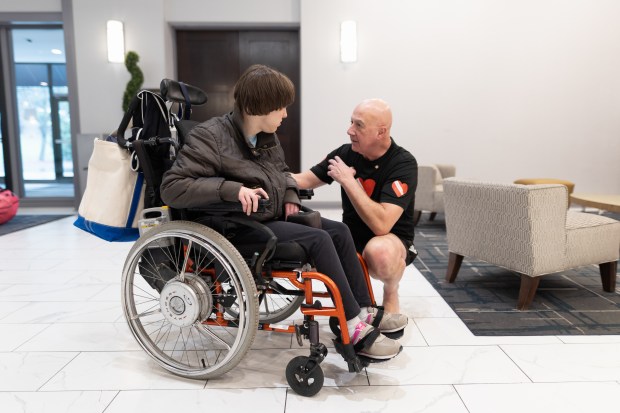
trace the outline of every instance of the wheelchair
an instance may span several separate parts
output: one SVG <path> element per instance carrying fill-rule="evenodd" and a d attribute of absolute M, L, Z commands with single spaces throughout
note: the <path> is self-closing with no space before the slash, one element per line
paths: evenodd
<path fill-rule="evenodd" d="M 182 377 L 205 380 L 218 377 L 236 367 L 250 349 L 258 330 L 294 334 L 300 347 L 308 339 L 310 351 L 308 356 L 298 356 L 289 361 L 285 370 L 286 381 L 297 394 L 313 397 L 323 387 L 324 376 L 320 365 L 327 355 L 327 347 L 319 341 L 319 324 L 314 318 L 318 316 L 329 317 L 335 348 L 347 363 L 349 372 L 359 372 L 372 361 L 357 355 L 348 333 L 340 292 L 329 276 L 313 270 L 311 258 L 296 243 L 280 243 L 268 228 L 244 216 L 239 205 L 232 203 L 215 204 L 203 210 L 178 210 L 156 205 L 162 175 L 153 169 L 153 164 L 171 164 L 170 148 L 178 150 L 191 127 L 198 123 L 188 119 L 188 107 L 206 102 L 206 95 L 199 89 L 164 78 L 161 85 L 161 95 L 150 96 L 160 106 L 164 101 L 168 118 L 160 126 L 160 130 L 125 140 L 124 135 L 130 117 L 144 116 L 144 95 L 140 103 L 134 99 L 118 130 L 118 144 L 136 151 L 147 182 L 151 181 L 144 198 L 154 200 L 156 206 L 145 210 L 146 221 L 159 224 L 149 227 L 132 246 L 124 264 L 122 279 L 122 303 L 125 317 L 132 334 L 147 354 L 166 370 Z M 281 324 L 299 310 L 303 314 L 303 323 L 290 325 Z M 366 265 L 359 255 L 373 305 L 375 301 Z M 240 243 L 236 242 L 247 230 L 261 235 Z M 164 128 L 166 123 L 178 132 L 176 138 Z M 179 106 L 179 115 L 173 115 L 172 107 Z M 141 119 L 145 129 L 152 120 Z M 309 190 L 300 196 L 307 199 L 312 195 Z M 147 218 L 152 211 L 156 213 L 155 218 Z M 151 148 L 146 157 L 144 147 Z"/>

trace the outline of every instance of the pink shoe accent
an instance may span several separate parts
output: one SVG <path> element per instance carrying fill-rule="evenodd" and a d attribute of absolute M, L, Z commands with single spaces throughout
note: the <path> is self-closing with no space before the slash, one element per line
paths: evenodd
<path fill-rule="evenodd" d="M 355 327 L 355 328 L 351 341 L 352 344 L 357 344 L 358 340 L 359 342 L 361 332 L 366 328 L 366 324 L 363 322 L 359 322 Z"/>

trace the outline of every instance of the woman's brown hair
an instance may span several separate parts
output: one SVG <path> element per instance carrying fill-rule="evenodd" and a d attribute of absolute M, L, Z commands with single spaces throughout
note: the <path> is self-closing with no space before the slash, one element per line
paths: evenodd
<path fill-rule="evenodd" d="M 292 104 L 295 98 L 295 91 L 293 83 L 286 75 L 267 66 L 257 64 L 249 67 L 241 76 L 237 82 L 234 89 L 235 108 L 242 114 L 257 115 L 266 115 L 272 111 L 284 108 Z"/>

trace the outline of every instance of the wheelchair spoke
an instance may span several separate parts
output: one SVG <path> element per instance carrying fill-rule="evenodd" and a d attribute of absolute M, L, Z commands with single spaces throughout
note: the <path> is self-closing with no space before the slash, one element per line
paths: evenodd
<path fill-rule="evenodd" d="M 212 265 L 215 260 L 215 256 L 209 259 L 208 251 L 202 248 L 195 248 L 196 254 L 194 261 L 195 269 L 196 273 L 200 273 L 203 270 L 208 268 Z"/>
<path fill-rule="evenodd" d="M 209 360 L 209 356 L 207 350 L 209 347 L 205 339 L 204 335 L 199 333 L 197 334 L 200 341 L 200 345 L 204 350 L 203 349 L 204 357 L 199 361 L 202 363 L 203 367 L 206 367 Z M 207 365 L 211 366 L 211 362 Z M 197 356 L 198 358 L 198 353 Z"/>
<path fill-rule="evenodd" d="M 144 278 L 148 278 L 153 280 L 165 282 L 166 280 L 161 275 L 157 268 L 156 259 L 152 254 L 152 250 L 147 250 L 148 254 L 150 258 L 148 258 L 145 253 L 142 255 L 143 265 L 140 273 Z M 146 270 L 147 274 L 143 274 Z"/>
<path fill-rule="evenodd" d="M 194 326 L 199 333 L 213 339 L 214 340 L 223 345 L 229 350 L 231 349 L 230 345 L 223 340 L 219 338 L 216 334 L 209 330 L 207 327 L 200 323 L 198 323 L 194 324 Z"/>
<path fill-rule="evenodd" d="M 151 311 L 148 311 L 132 316 L 132 320 L 133 318 L 134 320 L 139 318 L 148 316 L 156 314 L 161 314 L 161 309 L 159 308 L 156 309 Z"/>
<path fill-rule="evenodd" d="M 185 252 L 184 261 L 180 270 L 181 270 L 179 277 L 180 281 L 183 282 L 185 281 L 185 274 L 187 265 L 189 258 L 190 252 L 192 248 L 193 242 L 194 241 L 190 240 L 187 247 Z"/>
<path fill-rule="evenodd" d="M 155 331 L 157 331 L 157 335 L 155 338 L 154 343 L 157 344 L 161 343 L 161 338 L 166 337 L 168 337 L 172 328 L 172 324 L 168 324 L 168 328 L 165 333 L 164 330 L 165 325 L 166 327 L 166 323 L 165 319 L 162 319 L 160 328 Z M 164 344 L 166 341 L 168 340 L 164 340 Z"/>
<path fill-rule="evenodd" d="M 266 314 L 270 314 L 271 312 L 269 308 L 269 299 L 264 299 L 263 302 L 265 308 L 265 312 Z"/>
<path fill-rule="evenodd" d="M 277 291 L 298 290 L 291 282 L 285 279 L 274 279 L 271 283 L 277 283 L 281 288 L 262 292 L 259 299 L 259 319 L 261 323 L 272 324 L 278 323 L 288 318 L 297 311 L 304 299 L 304 295 L 288 295 L 282 292 Z M 239 310 L 237 301 L 231 307 L 226 309 L 227 313 L 234 317 L 237 316 Z"/>
<path fill-rule="evenodd" d="M 155 295 L 150 292 L 147 291 L 139 286 L 135 286 L 136 289 L 140 291 L 140 293 L 137 293 L 133 295 L 138 298 L 142 298 L 147 300 L 143 302 L 154 301 L 159 301 L 159 300 Z M 142 295 L 143 292 L 146 295 Z"/>

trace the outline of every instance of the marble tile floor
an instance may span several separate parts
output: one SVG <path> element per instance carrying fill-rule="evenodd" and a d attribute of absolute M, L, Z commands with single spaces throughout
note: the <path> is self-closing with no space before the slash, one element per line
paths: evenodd
<path fill-rule="evenodd" d="M 402 309 L 411 319 L 401 342 L 405 348 L 398 357 L 385 363 L 371 365 L 358 374 L 348 372 L 344 360 L 333 350 L 321 365 L 325 374 L 324 388 L 313 398 L 300 397 L 288 387 L 284 374 L 287 361 L 298 355 L 307 355 L 307 342 L 301 349 L 290 335 L 259 331 L 249 353 L 235 369 L 218 379 L 198 381 L 177 377 L 161 369 L 140 347 L 126 326 L 120 302 L 120 274 L 131 243 L 107 243 L 74 228 L 71 217 L 0 237 L 0 412 L 102 413 L 196 411 L 272 412 L 287 413 L 315 411 L 334 412 L 516 413 L 581 412 L 617 411 L 620 394 L 620 336 L 474 337 L 413 265 L 408 268 L 401 286 Z M 322 341 L 328 345 L 332 337 L 325 323 L 321 327 Z M 381 291 L 377 284 L 375 294 L 380 302 Z"/>

